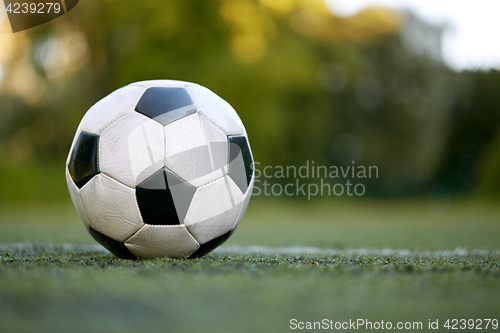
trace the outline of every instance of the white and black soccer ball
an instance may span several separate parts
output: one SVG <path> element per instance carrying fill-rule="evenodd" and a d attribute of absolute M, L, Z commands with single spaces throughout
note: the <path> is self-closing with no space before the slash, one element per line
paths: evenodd
<path fill-rule="evenodd" d="M 234 231 L 240 222 L 250 199 L 254 181 L 253 159 L 246 131 L 236 111 L 225 101 L 207 88 L 188 82 L 165 80 L 136 82 L 115 91 L 90 108 L 79 125 L 66 163 L 66 178 L 70 194 L 78 215 L 93 238 L 114 254 L 122 258 L 152 258 L 156 257 L 193 258 L 203 256 L 225 241 Z"/>

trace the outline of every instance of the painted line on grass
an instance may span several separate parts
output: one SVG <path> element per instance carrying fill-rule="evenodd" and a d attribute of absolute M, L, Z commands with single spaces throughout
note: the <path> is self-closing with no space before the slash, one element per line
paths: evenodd
<path fill-rule="evenodd" d="M 69 252 L 101 252 L 106 253 L 110 252 L 99 244 L 72 244 L 54 245 L 47 243 L 33 243 L 17 242 L 15 243 L 0 243 L 0 256 L 2 251 L 3 252 L 21 251 L 30 253 L 31 252 L 37 252 L 41 251 L 46 252 L 60 252 L 61 250 Z"/>
<path fill-rule="evenodd" d="M 411 257 L 419 256 L 424 257 L 457 257 L 476 256 L 500 256 L 500 249 L 490 250 L 478 249 L 468 250 L 464 248 L 457 248 L 453 250 L 427 251 L 411 251 L 407 249 L 392 249 L 388 248 L 382 249 L 370 249 L 366 248 L 356 249 L 330 249 L 314 247 L 295 246 L 289 247 L 280 247 L 278 248 L 262 246 L 221 246 L 212 252 L 222 254 L 241 254 L 239 255 L 250 254 L 277 255 L 306 255 L 337 256 L 363 256 L 367 255 L 386 256 Z"/>

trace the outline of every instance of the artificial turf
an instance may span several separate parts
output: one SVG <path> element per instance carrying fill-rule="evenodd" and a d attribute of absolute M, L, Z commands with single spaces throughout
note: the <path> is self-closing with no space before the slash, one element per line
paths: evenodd
<path fill-rule="evenodd" d="M 362 319 L 374 322 L 422 322 L 425 332 L 429 321 L 439 320 L 439 331 L 448 331 L 443 326 L 447 319 L 500 319 L 500 255 L 498 243 L 500 237 L 499 210 L 494 203 L 458 200 L 442 202 L 392 201 L 316 202 L 254 201 L 238 231 L 224 246 L 206 257 L 194 260 L 161 259 L 134 261 L 118 259 L 95 244 L 80 225 L 70 206 L 12 206 L 0 208 L 0 332 L 194 332 L 290 332 L 290 320 L 312 322 L 327 319 L 337 322 Z"/>

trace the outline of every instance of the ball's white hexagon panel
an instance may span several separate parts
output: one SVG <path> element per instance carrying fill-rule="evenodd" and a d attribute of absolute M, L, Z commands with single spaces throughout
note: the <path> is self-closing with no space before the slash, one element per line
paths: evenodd
<path fill-rule="evenodd" d="M 247 191 L 244 195 L 243 204 L 238 216 L 237 221 L 233 229 L 234 230 L 238 227 L 245 213 L 252 195 L 254 184 L 255 178 L 253 174 L 252 179 L 250 184 L 248 187 Z"/>
<path fill-rule="evenodd" d="M 228 135 L 241 135 L 245 134 L 245 130 L 242 121 L 234 109 L 230 104 L 207 88 L 197 85 L 188 85 L 186 88 L 190 93 L 199 111 L 224 131 Z"/>
<path fill-rule="evenodd" d="M 199 247 L 198 243 L 183 225 L 170 226 L 150 225 L 146 224 L 134 235 L 125 241 L 125 245 L 132 253 L 138 257 L 143 258 L 167 257 L 174 258 L 182 258 L 187 257 L 194 253 Z"/>
<path fill-rule="evenodd" d="M 136 112 L 132 112 L 123 116 L 108 126 L 102 133 L 100 137 L 99 152 L 99 166 L 101 172 L 122 183 L 133 188 L 147 178 L 163 167 L 164 162 L 165 144 L 163 126 L 157 122 L 147 117 Z"/>
<path fill-rule="evenodd" d="M 232 230 L 236 223 L 243 204 L 243 194 L 231 178 L 226 176 L 197 189 L 190 206 L 184 223 L 190 232 L 196 239 L 201 244 L 205 243 Z"/>
<path fill-rule="evenodd" d="M 170 80 L 148 80 L 144 81 L 141 81 L 133 83 L 130 85 L 144 87 L 148 88 L 153 87 L 184 87 L 188 85 L 193 85 L 193 83 L 188 82 L 184 81 Z"/>
<path fill-rule="evenodd" d="M 211 163 L 212 169 L 217 179 L 227 172 L 228 154 L 228 139 L 224 132 L 207 118 L 201 114 L 200 117 L 205 135 L 209 151 L 210 151 Z M 209 179 L 206 180 L 210 181 Z"/>
<path fill-rule="evenodd" d="M 113 92 L 98 102 L 90 108 L 84 116 L 81 122 L 81 130 L 90 133 L 99 135 L 108 125 L 126 113 L 133 112 L 137 103 L 144 92 L 147 89 L 143 87 L 129 85 L 121 88 Z"/>
<path fill-rule="evenodd" d="M 228 157 L 228 150 L 227 137 L 222 131 L 200 114 L 197 113 L 192 115 L 185 117 L 165 126 L 165 140 L 166 144 L 165 159 L 165 164 L 169 169 L 194 186 L 198 187 L 222 177 L 225 173 Z"/>
<path fill-rule="evenodd" d="M 87 231 L 89 231 L 90 227 L 89 222 L 85 213 L 84 210 L 80 196 L 80 191 L 73 181 L 71 177 L 67 168 L 67 166 L 65 171 L 66 177 L 66 179 L 70 195 L 71 198 L 76 210 L 79 217 Z"/>
<path fill-rule="evenodd" d="M 100 174 L 91 179 L 80 191 L 83 206 L 91 227 L 97 231 L 115 240 L 123 242 L 137 231 L 143 224 L 142 220 L 135 196 L 135 190 L 124 185 L 102 174 Z"/>

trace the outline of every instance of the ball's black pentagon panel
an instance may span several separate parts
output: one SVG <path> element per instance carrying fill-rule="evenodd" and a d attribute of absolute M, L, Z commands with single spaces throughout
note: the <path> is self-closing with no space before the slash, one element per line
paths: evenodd
<path fill-rule="evenodd" d="M 81 132 L 76 142 L 72 152 L 68 167 L 69 172 L 71 176 L 78 188 L 82 188 L 87 182 L 100 172 L 98 162 L 98 154 L 99 136 L 97 135 L 84 132 Z"/>
<path fill-rule="evenodd" d="M 233 232 L 233 230 L 230 231 L 205 243 L 200 245 L 200 248 L 192 254 L 189 258 L 189 259 L 193 259 L 201 257 L 207 254 L 212 251 L 227 240 L 231 235 Z"/>
<path fill-rule="evenodd" d="M 146 90 L 139 101 L 135 109 L 137 111 L 155 120 L 164 125 L 191 114 L 196 113 L 196 107 L 194 103 L 186 89 L 178 87 L 151 87 Z"/>
<path fill-rule="evenodd" d="M 165 171 L 168 187 L 172 196 L 176 210 L 178 218 L 181 224 L 184 222 L 187 213 L 193 198 L 196 192 L 197 188 L 184 180 L 167 168 L 163 169 Z"/>
<path fill-rule="evenodd" d="M 139 207 L 144 223 L 154 225 L 176 225 L 180 224 L 175 207 L 166 176 L 166 168 L 164 167 L 142 182 L 136 187 L 136 196 Z"/>
<path fill-rule="evenodd" d="M 97 231 L 92 228 L 90 228 L 89 232 L 92 237 L 99 243 L 108 250 L 117 256 L 124 259 L 137 259 L 137 257 L 131 253 L 123 243 L 115 240 Z"/>
<path fill-rule="evenodd" d="M 229 175 L 237 185 L 243 193 L 245 193 L 251 181 L 253 173 L 253 162 L 249 146 L 245 136 L 240 135 L 236 136 L 228 136 L 229 148 L 229 162 L 228 173 Z"/>
<path fill-rule="evenodd" d="M 195 187 L 189 184 L 180 178 L 168 169 L 164 167 L 138 185 L 136 188 L 136 196 L 139 207 L 144 223 L 154 225 L 177 225 L 182 224 L 187 213 L 189 206 L 196 191 Z"/>

